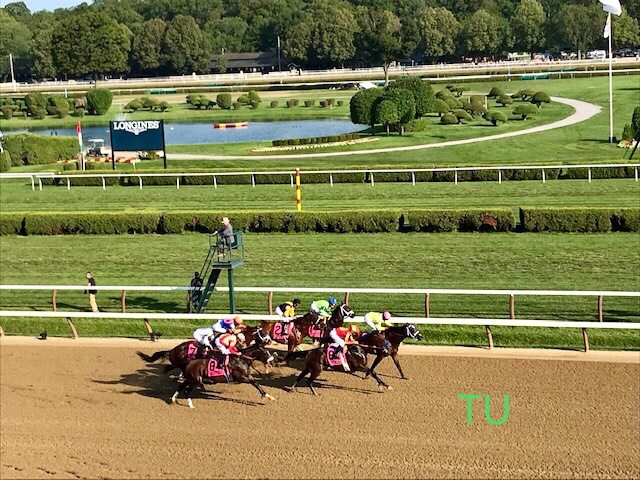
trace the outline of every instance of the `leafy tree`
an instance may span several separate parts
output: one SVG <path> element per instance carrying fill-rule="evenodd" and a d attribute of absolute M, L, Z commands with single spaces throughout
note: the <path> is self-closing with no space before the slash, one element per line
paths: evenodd
<path fill-rule="evenodd" d="M 163 39 L 162 48 L 168 67 L 172 70 L 179 73 L 203 73 L 207 71 L 211 55 L 211 49 L 202 32 L 193 17 L 182 15 L 176 15 L 167 25 L 166 32 Z"/>
<path fill-rule="evenodd" d="M 497 111 L 488 111 L 484 114 L 484 118 L 495 126 L 500 122 L 504 122 L 503 123 L 507 121 L 507 117 L 503 112 Z"/>
<path fill-rule="evenodd" d="M 284 40 L 282 49 L 285 56 L 296 61 L 306 62 L 309 56 L 310 40 L 312 29 L 312 25 L 308 22 L 301 21 L 290 28 L 287 32 Z"/>
<path fill-rule="evenodd" d="M 25 17 L 31 15 L 31 13 L 29 9 L 24 2 L 20 1 L 21 2 L 15 2 L 9 3 L 4 6 L 4 10 L 10 15 L 16 19 L 20 19 L 21 17 Z"/>
<path fill-rule="evenodd" d="M 361 7 L 356 10 L 356 17 L 359 29 L 355 36 L 357 48 L 361 58 L 367 63 L 375 65 L 382 64 L 385 76 L 385 87 L 389 81 L 389 68 L 391 63 L 402 58 L 404 53 L 403 49 L 402 26 L 399 18 L 389 10 L 370 9 Z"/>
<path fill-rule="evenodd" d="M 449 113 L 451 109 L 450 107 L 445 101 L 440 99 L 436 99 L 432 110 L 434 113 L 438 113 L 441 118 L 443 114 Z"/>
<path fill-rule="evenodd" d="M 399 121 L 398 109 L 395 103 L 389 100 L 382 100 L 376 104 L 374 113 L 375 119 L 375 123 L 382 124 L 385 128 L 388 136 L 390 130 L 390 126 L 396 125 Z"/>
<path fill-rule="evenodd" d="M 310 47 L 311 51 L 311 58 L 317 59 L 321 64 L 341 63 L 353 57 L 355 52 L 354 35 L 357 29 L 357 24 L 352 11 L 348 6 L 327 0 L 316 0 L 311 6 L 309 13 L 313 25 L 312 30 Z"/>
<path fill-rule="evenodd" d="M 448 105 L 450 110 L 459 109 L 462 107 L 462 103 L 458 100 L 457 99 L 452 97 L 444 98 L 444 102 Z"/>
<path fill-rule="evenodd" d="M 226 73 L 226 72 L 228 68 L 228 59 L 225 55 L 221 55 L 219 56 L 218 56 L 215 62 L 215 67 L 218 73 L 222 74 Z"/>
<path fill-rule="evenodd" d="M 20 22 L 10 15 L 4 9 L 0 9 L 0 71 L 8 75 L 9 71 L 9 53 L 13 54 L 14 58 L 18 58 L 26 56 L 30 49 L 31 41 L 31 33 L 26 25 Z"/>
<path fill-rule="evenodd" d="M 516 94 L 512 95 L 512 98 L 518 98 L 523 101 L 527 101 L 531 99 L 535 94 L 536 93 L 534 90 L 528 89 L 519 90 Z"/>
<path fill-rule="evenodd" d="M 555 28 L 560 32 L 560 40 L 569 44 L 578 52 L 578 59 L 582 58 L 582 54 L 602 34 L 603 18 L 600 6 L 594 2 L 594 4 L 589 6 L 568 4 L 564 5 L 561 10 L 558 19 L 558 24 Z"/>
<path fill-rule="evenodd" d="M 523 121 L 526 121 L 528 116 L 539 113 L 539 109 L 535 105 L 529 104 L 522 104 L 517 106 L 513 112 L 513 114 L 520 116 Z"/>
<path fill-rule="evenodd" d="M 419 47 L 424 55 L 434 60 L 439 57 L 454 54 L 456 46 L 456 38 L 460 30 L 460 24 L 456 19 L 452 12 L 443 7 L 434 8 L 432 7 L 427 7 L 418 14 L 418 23 L 420 28 L 421 40 Z"/>
<path fill-rule="evenodd" d="M 164 63 L 164 59 L 161 48 L 167 25 L 162 19 L 156 18 L 145 22 L 135 29 L 135 34 L 133 38 L 131 50 L 131 62 L 135 71 L 148 73 L 157 72 Z"/>
<path fill-rule="evenodd" d="M 374 88 L 370 89 L 362 90 L 353 95 L 350 101 L 350 114 L 351 120 L 354 124 L 375 125 L 375 119 L 372 114 L 374 102 L 384 95 L 385 91 L 380 88 Z"/>
<path fill-rule="evenodd" d="M 216 100 L 216 101 L 218 105 L 222 109 L 230 109 L 232 104 L 232 99 L 231 94 L 227 93 L 222 93 L 217 95 Z"/>
<path fill-rule="evenodd" d="M 130 41 L 120 24 L 103 12 L 88 12 L 75 13 L 63 18 L 58 28 L 52 33 L 52 57 L 57 70 L 71 76 L 96 75 L 122 72 L 127 70 L 128 53 L 130 49 Z"/>
<path fill-rule="evenodd" d="M 113 94 L 108 88 L 95 88 L 87 91 L 87 103 L 88 109 L 91 114 L 102 115 L 107 114 L 112 104 Z"/>
<path fill-rule="evenodd" d="M 620 16 L 612 15 L 612 28 L 613 32 L 612 41 L 614 48 L 631 47 L 635 47 L 640 43 L 638 19 L 631 16 L 627 13 L 626 9 L 623 8 L 623 12 Z"/>
<path fill-rule="evenodd" d="M 461 123 L 469 122 L 473 120 L 473 118 L 469 113 L 462 109 L 455 109 L 457 110 L 453 110 L 452 114 L 456 116 L 458 123 L 463 124 Z"/>
<path fill-rule="evenodd" d="M 432 87 L 429 82 L 423 80 L 419 77 L 405 77 L 396 80 L 389 85 L 389 89 L 405 89 L 410 91 L 413 95 L 415 102 L 415 114 L 416 118 L 423 117 L 432 110 L 434 104 L 435 98 Z"/>
<path fill-rule="evenodd" d="M 46 98 L 41 93 L 37 92 L 31 92 L 25 96 L 24 101 L 29 113 L 34 117 L 39 110 L 43 110 L 46 108 L 47 102 Z"/>
<path fill-rule="evenodd" d="M 549 95 L 545 92 L 540 91 L 540 92 L 535 93 L 531 99 L 531 103 L 533 103 L 537 107 L 541 107 L 542 103 L 550 103 L 551 101 Z"/>
<path fill-rule="evenodd" d="M 475 116 L 484 114 L 487 110 L 482 103 L 481 103 L 477 101 L 469 101 L 463 104 L 463 109 L 468 112 Z"/>
<path fill-rule="evenodd" d="M 640 106 L 636 107 L 635 106 L 632 117 L 632 122 L 631 124 L 633 128 L 636 133 L 640 130 Z"/>
<path fill-rule="evenodd" d="M 489 98 L 496 98 L 501 97 L 505 95 L 505 92 L 499 87 L 493 87 L 487 96 Z"/>
<path fill-rule="evenodd" d="M 378 102 L 389 101 L 395 104 L 398 115 L 398 122 L 400 135 L 402 135 L 405 125 L 414 119 L 416 114 L 416 104 L 414 96 L 410 90 L 397 88 L 388 88 L 380 99 L 374 103 L 374 109 Z"/>
<path fill-rule="evenodd" d="M 475 56 L 489 56 L 495 54 L 497 48 L 500 43 L 501 39 L 498 32 L 499 26 L 499 21 L 484 9 L 480 9 L 470 16 L 463 22 L 462 29 L 460 34 L 462 45 L 466 51 Z"/>
<path fill-rule="evenodd" d="M 512 104 L 513 103 L 513 99 L 509 96 L 505 95 L 498 97 L 497 103 L 501 104 L 504 107 Z"/>
<path fill-rule="evenodd" d="M 249 27 L 246 21 L 239 17 L 226 17 L 208 21 L 203 28 L 203 32 L 210 42 L 212 52 L 219 54 L 223 52 L 228 53 L 236 53 L 245 51 L 246 46 L 244 42 L 245 35 Z"/>
<path fill-rule="evenodd" d="M 444 89 L 439 91 L 435 93 L 435 98 L 445 100 L 443 99 L 450 98 L 454 98 L 454 96 L 452 92 L 448 89 Z"/>
<path fill-rule="evenodd" d="M 517 50 L 522 51 L 531 51 L 537 48 L 541 48 L 544 43 L 544 24 L 546 19 L 543 6 L 536 0 L 522 0 L 516 9 L 512 22 L 512 29 L 514 37 L 514 45 Z"/>

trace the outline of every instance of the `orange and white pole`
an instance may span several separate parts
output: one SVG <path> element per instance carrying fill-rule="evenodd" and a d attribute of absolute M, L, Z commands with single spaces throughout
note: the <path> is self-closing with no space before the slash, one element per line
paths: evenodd
<path fill-rule="evenodd" d="M 300 212 L 302 207 L 301 206 L 301 190 L 300 173 L 300 169 L 296 167 L 296 208 L 298 212 Z"/>

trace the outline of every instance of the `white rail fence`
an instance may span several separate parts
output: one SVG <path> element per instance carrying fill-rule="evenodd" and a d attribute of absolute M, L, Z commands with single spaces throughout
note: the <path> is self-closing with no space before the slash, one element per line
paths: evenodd
<path fill-rule="evenodd" d="M 640 330 L 640 322 L 631 323 L 615 322 L 600 323 L 580 321 L 518 320 L 492 319 L 446 318 L 432 318 L 428 319 L 408 317 L 396 317 L 394 322 L 404 324 L 437 325 L 462 325 L 485 326 L 489 348 L 494 348 L 491 326 L 571 328 L 577 328 L 582 329 L 585 351 L 589 351 L 587 328 L 610 329 L 621 329 Z M 66 318 L 75 340 L 80 337 L 71 319 L 75 318 L 118 319 L 139 319 L 143 320 L 148 333 L 152 339 L 157 339 L 148 320 L 160 319 L 173 320 L 203 320 L 210 321 L 228 317 L 228 314 L 169 314 L 147 313 L 109 313 L 99 312 L 95 313 L 73 312 L 6 311 L 4 311 L 0 309 L 0 317 L 15 317 Z M 244 319 L 251 321 L 277 321 L 279 317 L 272 315 L 243 315 Z M 364 322 L 363 317 L 355 317 L 351 322 Z"/>
<path fill-rule="evenodd" d="M 310 170 L 301 172 L 303 183 L 305 174 L 317 174 L 326 175 L 329 185 L 334 186 L 334 175 L 347 174 L 362 174 L 364 180 L 368 175 L 368 182 L 375 187 L 375 174 L 395 173 L 411 175 L 411 181 L 414 186 L 417 182 L 415 173 L 426 172 L 454 172 L 453 182 L 457 185 L 459 172 L 478 171 L 498 171 L 498 177 L 497 182 L 501 184 L 503 180 L 503 170 L 540 170 L 542 183 L 546 183 L 546 171 L 554 169 L 587 169 L 587 181 L 591 183 L 593 178 L 592 171 L 602 168 L 614 168 L 629 167 L 634 168 L 634 180 L 638 183 L 640 163 L 618 163 L 612 164 L 556 165 L 502 166 L 470 167 L 419 168 L 415 169 L 382 169 L 324 170 Z M 143 178 L 170 177 L 176 179 L 176 188 L 180 189 L 182 177 L 211 177 L 211 182 L 214 188 L 218 188 L 217 178 L 228 176 L 248 176 L 253 188 L 257 187 L 256 176 L 263 175 L 290 176 L 290 187 L 295 187 L 294 179 L 295 171 L 284 171 L 254 171 L 232 172 L 201 172 L 179 173 L 102 173 L 75 175 L 46 173 L 0 174 L 0 179 L 30 179 L 32 190 L 36 190 L 36 180 L 39 190 L 43 190 L 43 180 L 66 180 L 68 191 L 72 187 L 72 179 L 98 178 L 102 179 L 102 189 L 106 191 L 106 178 L 138 178 L 139 189 L 143 189 Z"/>
<path fill-rule="evenodd" d="M 344 303 L 349 303 L 352 294 L 420 295 L 424 297 L 424 318 L 431 319 L 430 304 L 432 295 L 459 295 L 504 296 L 509 298 L 509 315 L 511 320 L 515 320 L 515 296 L 543 296 L 597 297 L 597 313 L 599 322 L 603 324 L 603 305 L 604 297 L 631 297 L 640 298 L 640 292 L 608 291 L 539 290 L 494 290 L 472 289 L 413 289 L 391 288 L 350 288 L 346 287 L 328 288 L 304 287 L 234 287 L 235 292 L 267 293 L 267 310 L 269 315 L 273 314 L 273 293 L 320 293 L 334 295 L 340 293 L 344 295 Z M 90 288 L 102 291 L 120 291 L 121 313 L 126 313 L 126 301 L 127 291 L 156 291 L 191 292 L 194 287 L 170 286 L 96 286 Z M 51 298 L 52 310 L 57 312 L 57 291 L 85 291 L 87 286 L 37 285 L 0 285 L 0 290 L 47 290 L 52 292 Z M 228 293 L 229 287 L 215 287 L 215 291 Z M 185 304 L 188 305 L 188 296 Z"/>

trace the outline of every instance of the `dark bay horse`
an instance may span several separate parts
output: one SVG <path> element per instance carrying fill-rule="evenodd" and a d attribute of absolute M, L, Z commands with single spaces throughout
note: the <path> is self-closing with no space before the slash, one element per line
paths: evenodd
<path fill-rule="evenodd" d="M 269 366 L 273 360 L 272 356 L 263 346 L 252 346 L 240 351 L 240 355 L 230 355 L 228 365 L 228 377 L 223 373 L 211 375 L 208 369 L 208 365 L 211 358 L 198 359 L 189 362 L 184 372 L 185 380 L 171 398 L 171 404 L 175 403 L 179 394 L 184 391 L 190 408 L 194 408 L 191 398 L 191 394 L 199 387 L 203 388 L 203 381 L 205 378 L 210 380 L 214 383 L 225 383 L 230 382 L 247 383 L 252 385 L 259 391 L 262 398 L 266 398 L 270 400 L 276 400 L 273 396 L 265 392 L 249 372 L 250 367 L 255 361 L 259 361 Z M 223 356 L 216 357 L 219 363 L 225 362 Z"/>
<path fill-rule="evenodd" d="M 170 350 L 156 352 L 150 356 L 138 351 L 137 355 L 148 363 L 153 363 L 161 359 L 168 359 L 170 364 L 165 366 L 165 374 L 176 368 L 181 369 L 183 373 L 190 360 L 197 359 L 189 356 L 189 350 L 191 345 L 196 345 L 196 340 L 189 340 L 182 343 Z M 270 339 L 263 329 L 259 327 L 254 329 L 251 333 L 245 333 L 245 339 L 251 338 L 250 346 L 268 343 Z"/>
<path fill-rule="evenodd" d="M 275 339 L 272 335 L 275 324 L 280 322 L 267 321 L 263 321 L 259 326 L 247 327 L 244 332 L 247 336 L 253 335 L 256 330 L 260 328 L 274 341 L 281 344 L 287 344 L 289 353 L 293 352 L 303 341 L 305 337 L 310 336 L 309 331 L 310 327 L 318 325 L 319 317 L 315 312 L 309 312 L 293 321 L 292 324 L 291 334 L 285 339 Z M 356 315 L 347 304 L 341 304 L 334 309 L 330 318 L 326 321 L 326 325 L 321 325 L 322 331 L 321 337 L 325 336 L 329 332 L 336 327 L 342 326 L 346 318 L 352 318 Z"/>
<path fill-rule="evenodd" d="M 366 375 L 367 376 L 374 374 L 374 370 L 379 363 L 387 356 L 391 356 L 400 374 L 402 379 L 407 379 L 402 370 L 398 357 L 398 350 L 401 343 L 407 338 L 411 338 L 417 340 L 422 340 L 422 335 L 413 324 L 407 325 L 395 325 L 386 329 L 382 333 L 377 331 L 361 336 L 359 342 L 367 353 L 376 354 L 376 357 Z"/>
<path fill-rule="evenodd" d="M 305 367 L 297 378 L 292 388 L 292 391 L 297 391 L 297 387 L 300 381 L 308 374 L 307 383 L 312 395 L 317 395 L 313 383 L 318 377 L 323 370 L 329 366 L 327 359 L 327 349 L 323 348 L 317 348 L 303 352 L 296 352 L 295 356 L 301 356 L 301 354 L 306 353 L 305 360 Z M 346 373 L 363 372 L 370 373 L 377 382 L 380 389 L 383 387 L 391 390 L 392 388 L 379 378 L 377 374 L 369 369 L 367 355 L 363 347 L 357 344 L 347 345 L 346 360 L 351 371 Z M 344 367 L 340 365 L 329 367 L 334 371 L 345 372 Z"/>

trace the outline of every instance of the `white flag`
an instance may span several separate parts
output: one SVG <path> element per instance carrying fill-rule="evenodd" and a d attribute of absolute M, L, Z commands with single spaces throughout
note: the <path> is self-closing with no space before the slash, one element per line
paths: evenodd
<path fill-rule="evenodd" d="M 603 37 L 606 39 L 610 37 L 611 33 L 611 29 L 610 16 L 607 16 L 607 18 L 606 23 L 604 28 Z"/>
<path fill-rule="evenodd" d="M 621 5 L 619 0 L 599 0 L 601 4 L 602 2 L 603 8 L 603 10 L 608 13 L 611 13 L 617 15 L 621 15 L 622 11 Z"/>

